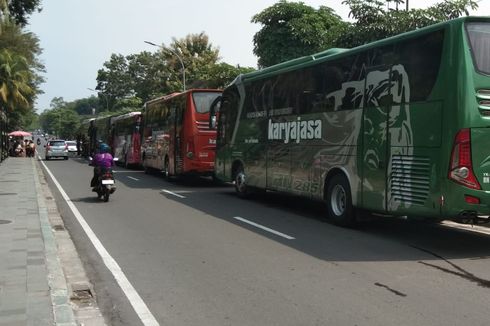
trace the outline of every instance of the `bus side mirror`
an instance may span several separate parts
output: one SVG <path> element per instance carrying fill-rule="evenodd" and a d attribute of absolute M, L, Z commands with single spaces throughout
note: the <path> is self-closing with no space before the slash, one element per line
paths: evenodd
<path fill-rule="evenodd" d="M 222 96 L 218 96 L 211 104 L 210 108 L 209 123 L 209 129 L 216 129 L 217 123 L 217 114 L 219 111 L 221 104 L 221 102 Z"/>
<path fill-rule="evenodd" d="M 216 122 L 217 120 L 216 115 L 211 115 L 213 116 L 210 116 L 209 128 L 211 129 L 215 129 L 216 127 Z"/>

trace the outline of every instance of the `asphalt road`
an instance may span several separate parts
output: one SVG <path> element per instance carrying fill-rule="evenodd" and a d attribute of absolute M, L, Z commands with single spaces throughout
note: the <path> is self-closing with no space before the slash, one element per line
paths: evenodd
<path fill-rule="evenodd" d="M 141 171 L 116 168 L 117 190 L 108 203 L 100 202 L 88 186 L 93 169 L 83 160 L 76 158 L 66 161 L 60 160 L 45 162 L 102 244 L 118 265 L 160 325 L 254 325 L 488 325 L 488 309 L 490 302 L 490 235 L 464 231 L 444 226 L 397 220 L 372 221 L 355 230 L 339 228 L 323 221 L 323 205 L 290 196 L 266 193 L 249 200 L 237 199 L 231 186 L 215 186 L 207 179 L 168 182 L 158 175 L 146 175 Z M 112 325 L 135 325 L 142 324 L 132 305 L 104 264 L 57 190 L 53 189 L 63 217 L 94 284 L 101 309 Z"/>

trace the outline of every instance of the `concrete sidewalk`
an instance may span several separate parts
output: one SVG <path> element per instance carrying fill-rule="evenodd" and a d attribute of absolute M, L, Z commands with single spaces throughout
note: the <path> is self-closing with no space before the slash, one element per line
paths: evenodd
<path fill-rule="evenodd" d="M 83 267 L 64 225 L 37 159 L 31 158 L 9 158 L 0 164 L 0 326 L 17 325 L 105 325 L 104 320 L 97 307 L 92 286 L 85 274 Z"/>

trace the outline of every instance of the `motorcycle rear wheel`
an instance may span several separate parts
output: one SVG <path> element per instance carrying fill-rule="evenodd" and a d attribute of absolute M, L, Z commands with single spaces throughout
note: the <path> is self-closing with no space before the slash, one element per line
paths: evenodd
<path fill-rule="evenodd" d="M 108 202 L 110 194 L 110 190 L 107 188 L 105 189 L 104 190 L 103 198 L 104 202 Z"/>

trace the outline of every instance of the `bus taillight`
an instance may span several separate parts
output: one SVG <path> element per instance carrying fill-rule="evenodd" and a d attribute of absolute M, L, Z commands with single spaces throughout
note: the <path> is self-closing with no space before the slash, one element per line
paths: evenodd
<path fill-rule="evenodd" d="M 457 134 L 454 141 L 452 151 L 449 171 L 448 178 L 469 188 L 478 190 L 482 189 L 474 174 L 472 165 L 471 152 L 471 144 L 470 129 L 460 129 Z"/>
<path fill-rule="evenodd" d="M 186 152 L 187 152 L 186 154 L 189 159 L 192 159 L 194 157 L 195 145 L 194 147 L 194 142 L 192 139 L 187 142 Z"/>

